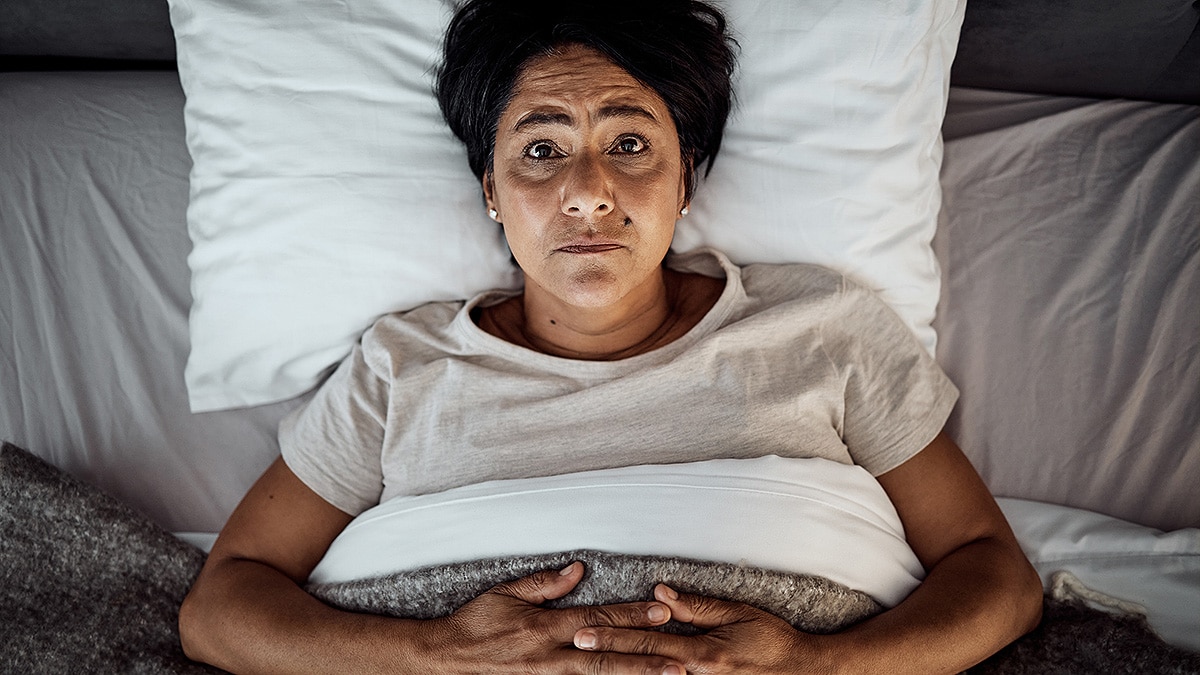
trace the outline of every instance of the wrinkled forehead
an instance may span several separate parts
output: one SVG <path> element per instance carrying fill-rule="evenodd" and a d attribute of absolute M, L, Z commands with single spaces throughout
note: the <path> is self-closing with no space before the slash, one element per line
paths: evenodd
<path fill-rule="evenodd" d="M 651 120 L 674 127 L 667 105 L 656 91 L 640 82 L 629 73 L 597 50 L 581 45 L 567 45 L 532 58 L 523 66 L 514 84 L 508 107 L 502 117 L 521 116 L 538 107 L 586 108 L 635 114 L 642 109 Z"/>

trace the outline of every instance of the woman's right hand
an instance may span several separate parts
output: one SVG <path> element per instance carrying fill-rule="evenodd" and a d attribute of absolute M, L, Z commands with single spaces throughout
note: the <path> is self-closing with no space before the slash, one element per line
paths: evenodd
<path fill-rule="evenodd" d="M 665 668 L 674 665 L 684 672 L 677 662 L 658 656 L 579 650 L 573 644 L 575 633 L 583 627 L 605 626 L 644 629 L 665 624 L 671 616 L 667 606 L 658 602 L 642 602 L 548 610 L 541 606 L 546 601 L 563 597 L 579 583 L 584 573 L 584 566 L 576 561 L 562 570 L 547 570 L 497 586 L 465 605 L 448 617 L 424 622 L 422 642 L 428 647 L 429 672 L 545 673 L 549 674 L 572 673 L 638 675 L 663 673 Z"/>
<path fill-rule="evenodd" d="M 549 570 L 494 587 L 444 619 L 415 620 L 340 611 L 317 600 L 301 587 L 332 542 L 352 519 L 308 488 L 281 460 L 277 460 L 251 488 L 222 531 L 179 614 L 181 643 L 187 656 L 239 673 L 276 672 L 481 672 L 625 674 L 661 673 L 672 662 L 664 657 L 579 650 L 572 645 L 576 631 L 587 626 L 646 628 L 665 623 L 670 616 L 665 604 L 650 602 L 550 610 L 539 605 L 567 594 L 583 579 L 583 564 L 575 563 L 561 572 Z M 652 607 L 663 612 L 651 618 Z"/>

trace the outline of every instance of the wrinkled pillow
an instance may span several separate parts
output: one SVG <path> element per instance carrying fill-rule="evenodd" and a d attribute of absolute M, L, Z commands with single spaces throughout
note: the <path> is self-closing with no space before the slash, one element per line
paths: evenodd
<path fill-rule="evenodd" d="M 193 302 L 190 319 L 191 350 L 185 375 L 194 412 L 266 403 L 297 396 L 315 385 L 378 316 L 431 301 L 464 298 L 484 289 L 520 285 L 499 229 L 486 217 L 479 184 L 468 169 L 464 150 L 443 123 L 431 90 L 441 35 L 454 7 L 450 0 L 369 0 L 269 2 L 262 0 L 170 0 L 192 167 L 188 219 Z M 965 0 L 766 0 L 720 0 L 742 49 L 736 85 L 737 102 L 722 151 L 677 232 L 674 248 L 681 252 L 709 244 L 738 262 L 814 262 L 840 269 L 882 293 L 931 351 L 936 343 L 931 324 L 939 289 L 939 272 L 930 246 L 939 207 L 940 128 Z"/>

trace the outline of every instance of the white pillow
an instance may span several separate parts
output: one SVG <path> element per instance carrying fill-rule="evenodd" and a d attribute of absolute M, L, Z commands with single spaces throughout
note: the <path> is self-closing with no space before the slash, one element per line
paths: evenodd
<path fill-rule="evenodd" d="M 271 402 L 299 395 L 317 383 L 379 315 L 434 300 L 467 298 L 482 289 L 519 285 L 498 227 L 485 214 L 479 184 L 468 169 L 464 150 L 444 125 L 431 90 L 443 28 L 452 12 L 451 0 L 291 0 L 170 0 L 185 107 L 188 147 L 193 159 L 188 225 L 192 242 L 191 351 L 185 375 L 194 412 Z M 719 0 L 742 47 L 735 110 L 713 172 L 702 184 L 674 242 L 679 252 L 711 244 L 738 262 L 816 262 L 840 269 L 881 292 L 931 351 L 935 340 L 931 324 L 939 290 L 939 273 L 930 245 L 940 204 L 941 123 L 965 0 Z"/>

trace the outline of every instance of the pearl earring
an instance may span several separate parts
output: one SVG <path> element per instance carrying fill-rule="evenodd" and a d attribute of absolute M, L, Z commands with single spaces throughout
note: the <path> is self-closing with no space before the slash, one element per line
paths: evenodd
<path fill-rule="evenodd" d="M 489 217 L 493 220 L 497 220 L 498 218 L 498 211 L 495 209 L 489 209 L 488 213 Z"/>
<path fill-rule="evenodd" d="M 680 215 L 681 217 L 686 216 L 688 215 L 689 211 L 688 207 L 684 206 L 680 211 Z"/>

